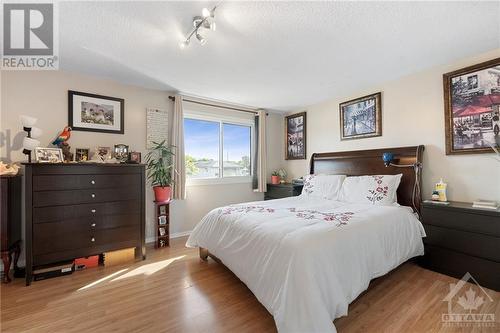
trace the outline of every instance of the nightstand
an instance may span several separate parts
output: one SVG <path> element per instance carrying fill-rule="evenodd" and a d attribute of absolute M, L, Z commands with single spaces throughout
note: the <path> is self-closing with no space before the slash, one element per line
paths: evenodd
<path fill-rule="evenodd" d="M 452 276 L 460 278 L 468 271 L 482 286 L 500 291 L 500 212 L 472 208 L 472 203 L 452 202 L 446 206 L 429 203 L 422 203 L 422 220 L 427 236 L 424 240 L 425 254 L 421 261 L 424 267 Z"/>
<path fill-rule="evenodd" d="M 278 199 L 287 197 L 296 196 L 300 195 L 302 191 L 303 185 L 292 184 L 290 183 L 286 183 L 284 184 L 267 184 L 267 191 L 265 194 L 265 200 Z"/>

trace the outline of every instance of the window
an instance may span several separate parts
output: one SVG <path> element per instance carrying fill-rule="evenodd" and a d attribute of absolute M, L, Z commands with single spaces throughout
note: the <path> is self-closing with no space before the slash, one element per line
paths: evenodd
<path fill-rule="evenodd" d="M 220 148 L 219 139 L 220 141 L 220 123 L 216 122 L 194 119 L 184 118 L 185 154 L 186 174 L 188 178 L 218 178 L 220 174 L 219 166 Z"/>
<path fill-rule="evenodd" d="M 248 119 L 218 119 L 207 116 L 203 116 L 195 114 L 191 115 L 187 112 L 184 121 L 185 151 L 186 173 L 188 180 L 192 183 L 196 183 L 196 180 L 212 180 L 212 182 L 249 181 L 252 171 L 252 151 L 253 123 Z"/>

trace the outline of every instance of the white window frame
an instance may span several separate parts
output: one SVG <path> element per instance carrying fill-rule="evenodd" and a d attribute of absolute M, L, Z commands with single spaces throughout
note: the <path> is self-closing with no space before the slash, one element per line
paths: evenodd
<path fill-rule="evenodd" d="M 218 115 L 202 114 L 198 112 L 191 112 L 185 109 L 184 114 L 184 119 L 189 119 L 214 122 L 219 123 L 219 172 L 220 176 L 216 178 L 188 178 L 186 175 L 186 186 L 195 186 L 206 185 L 225 184 L 251 183 L 253 176 L 254 156 L 255 146 L 254 142 L 255 134 L 255 122 L 251 119 L 246 119 L 244 118 Z M 245 126 L 250 127 L 250 176 L 234 176 L 224 177 L 223 169 L 224 167 L 223 155 L 224 151 L 224 138 L 223 134 L 224 130 L 223 124 Z"/>

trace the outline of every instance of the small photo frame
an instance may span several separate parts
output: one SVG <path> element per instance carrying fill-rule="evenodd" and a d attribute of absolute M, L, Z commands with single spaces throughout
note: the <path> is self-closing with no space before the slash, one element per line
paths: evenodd
<path fill-rule="evenodd" d="M 166 206 L 164 205 L 160 206 L 159 207 L 159 215 L 166 215 Z"/>
<path fill-rule="evenodd" d="M 160 216 L 158 217 L 159 223 L 158 221 L 159 225 L 166 225 L 167 223 L 167 221 L 166 216 Z"/>
<path fill-rule="evenodd" d="M 129 146 L 124 144 L 118 144 L 114 146 L 114 148 L 113 157 L 117 159 L 118 161 L 122 162 L 126 162 L 128 158 L 129 152 Z"/>
<path fill-rule="evenodd" d="M 76 148 L 75 161 L 78 162 L 84 162 L 89 160 L 89 149 L 87 148 Z"/>
<path fill-rule="evenodd" d="M 102 158 L 102 159 L 107 160 L 105 159 L 109 159 L 112 157 L 111 148 L 109 147 L 97 147 L 96 150 L 96 154 Z"/>
<path fill-rule="evenodd" d="M 34 150 L 35 154 L 35 158 L 36 162 L 41 163 L 63 163 L 64 159 L 62 149 L 58 148 L 41 148 L 39 147 Z"/>
<path fill-rule="evenodd" d="M 140 164 L 141 162 L 141 152 L 130 152 L 129 155 L 128 161 L 129 163 L 133 163 Z"/>
<path fill-rule="evenodd" d="M 165 228 L 161 227 L 163 228 L 159 228 L 159 234 L 160 236 L 164 236 L 166 235 L 166 231 Z"/>

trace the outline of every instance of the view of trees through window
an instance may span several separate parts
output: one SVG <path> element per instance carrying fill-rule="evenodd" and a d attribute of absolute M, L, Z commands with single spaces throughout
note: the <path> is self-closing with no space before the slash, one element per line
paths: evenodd
<path fill-rule="evenodd" d="M 226 177 L 251 176 L 251 126 L 221 122 L 188 118 L 184 118 L 185 151 L 186 173 L 188 178 L 217 178 Z"/>

